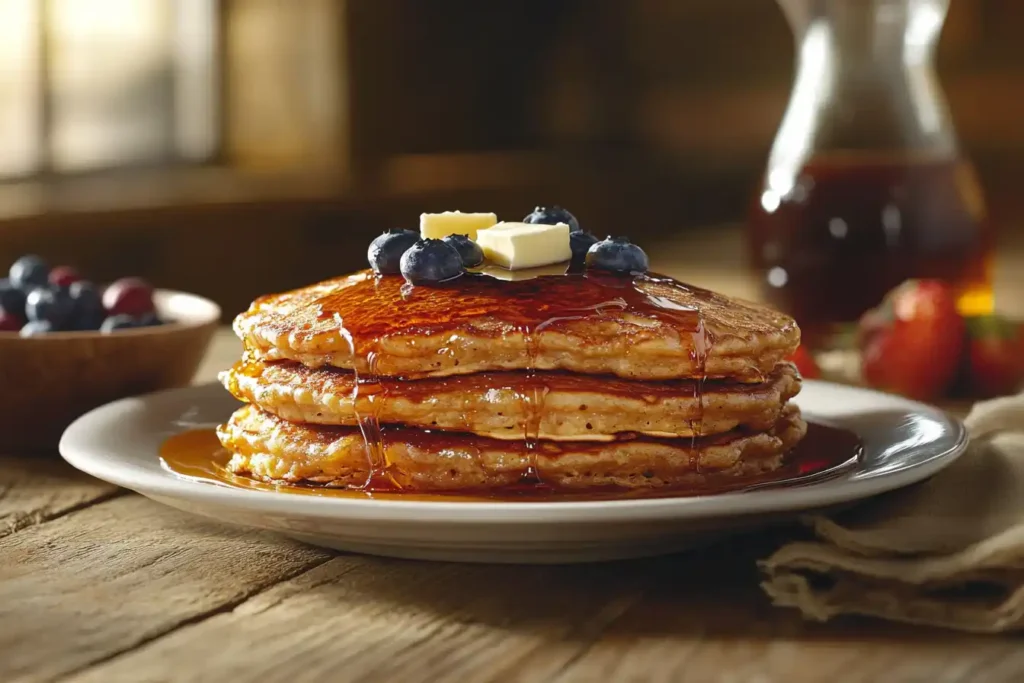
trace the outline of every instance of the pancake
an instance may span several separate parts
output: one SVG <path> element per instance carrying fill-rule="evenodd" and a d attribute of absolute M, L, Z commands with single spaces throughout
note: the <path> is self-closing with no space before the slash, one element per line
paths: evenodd
<path fill-rule="evenodd" d="M 793 364 L 783 363 L 761 384 L 683 380 L 649 382 L 557 372 L 539 373 L 499 372 L 420 380 L 387 380 L 360 384 L 358 405 L 354 400 L 355 377 L 352 373 L 325 367 L 312 369 L 295 362 L 265 363 L 251 360 L 238 363 L 232 370 L 221 374 L 222 383 L 236 397 L 288 421 L 316 424 L 357 426 L 359 416 L 373 416 L 381 423 L 472 433 L 498 439 L 519 440 L 528 435 L 547 440 L 613 440 L 616 433 L 633 432 L 662 437 L 685 437 L 716 434 L 740 428 L 768 430 L 778 421 L 785 403 L 800 390 L 800 378 Z"/>
<path fill-rule="evenodd" d="M 486 491 L 515 485 L 533 471 L 544 484 L 561 489 L 615 487 L 630 490 L 699 486 L 714 478 L 751 476 L 772 471 L 781 466 L 784 454 L 802 438 L 807 428 L 795 406 L 788 406 L 774 427 L 764 432 L 737 430 L 727 434 L 697 439 L 659 439 L 640 437 L 607 443 L 541 441 L 531 451 L 525 443 L 494 440 L 470 435 L 399 428 L 385 429 L 381 440 L 389 474 L 400 487 L 418 491 Z M 314 483 L 338 487 L 362 487 L 371 475 L 365 442 L 358 428 L 293 424 L 249 405 L 240 408 L 217 432 L 222 444 L 233 454 L 227 467 L 235 473 L 277 483 Z"/>
<path fill-rule="evenodd" d="M 588 274 L 548 275 L 510 282 L 480 274 L 466 274 L 446 284 L 409 288 L 400 276 L 375 277 L 368 270 L 286 293 L 262 297 L 236 318 L 233 326 L 249 353 L 263 361 L 294 360 L 311 367 L 331 366 L 364 374 L 416 378 L 511 370 L 556 370 L 648 380 L 725 378 L 758 383 L 799 346 L 800 332 L 793 319 L 768 307 L 734 299 L 658 276 L 623 276 Z"/>

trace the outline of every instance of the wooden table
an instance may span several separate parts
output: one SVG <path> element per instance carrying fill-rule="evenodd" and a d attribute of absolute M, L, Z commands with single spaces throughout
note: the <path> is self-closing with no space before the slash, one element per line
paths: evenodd
<path fill-rule="evenodd" d="M 718 681 L 727 682 L 1024 681 L 1024 643 L 1014 637 L 980 637 L 850 618 L 822 624 L 804 622 L 795 612 L 773 608 L 759 590 L 755 561 L 771 552 L 781 538 L 761 535 L 670 557 L 595 565 L 538 567 L 459 565 L 393 560 L 328 552 L 263 533 L 211 523 L 81 475 L 56 457 L 32 458 L 0 455 L 0 681 L 398 681 Z M 709 269 L 701 255 L 717 250 L 725 263 L 737 237 L 725 231 L 700 237 L 709 241 L 699 250 L 671 247 L 658 251 L 670 272 L 741 294 L 745 285 L 731 268 Z M 226 330 L 217 339 L 197 380 L 208 381 L 238 354 L 237 342 Z"/>

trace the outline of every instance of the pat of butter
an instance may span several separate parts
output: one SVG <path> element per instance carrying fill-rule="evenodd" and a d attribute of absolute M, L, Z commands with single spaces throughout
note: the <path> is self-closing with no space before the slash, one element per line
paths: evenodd
<path fill-rule="evenodd" d="M 487 259 L 510 270 L 519 270 L 563 262 L 571 260 L 571 250 L 569 238 L 569 226 L 565 224 L 552 225 L 503 222 L 478 232 L 477 241 Z"/>
<path fill-rule="evenodd" d="M 426 213 L 420 215 L 420 234 L 423 239 L 440 239 L 455 234 L 467 235 L 470 239 L 475 241 L 479 230 L 493 226 L 497 223 L 497 216 L 493 213 L 463 213 L 456 211 L 430 214 Z"/>

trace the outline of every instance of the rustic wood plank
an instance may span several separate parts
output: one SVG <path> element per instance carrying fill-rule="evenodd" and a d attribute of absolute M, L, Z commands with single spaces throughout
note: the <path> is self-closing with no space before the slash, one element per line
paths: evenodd
<path fill-rule="evenodd" d="M 978 637 L 851 618 L 821 625 L 804 622 L 794 612 L 772 608 L 758 589 L 754 561 L 775 542 L 771 539 L 740 541 L 675 557 L 588 566 L 516 567 L 414 563 L 344 555 L 253 597 L 232 610 L 182 628 L 69 679 L 79 683 L 125 680 L 168 681 L 318 681 L 340 676 L 346 680 L 411 682 L 444 680 L 509 682 L 644 681 L 904 681 L 1018 681 L 1024 671 L 1024 651 L 1013 637 Z"/>
<path fill-rule="evenodd" d="M 89 504 L 112 497 L 119 492 L 118 487 L 95 479 L 73 469 L 55 454 L 20 457 L 10 456 L 0 456 L 0 538 L 26 527 L 67 513 Z"/>
<path fill-rule="evenodd" d="M 824 624 L 803 621 L 795 612 L 771 607 L 759 590 L 755 562 L 776 540 L 748 538 L 692 554 L 649 563 L 647 577 L 650 588 L 643 599 L 607 629 L 600 640 L 549 681 L 553 683 L 574 683 L 588 681 L 755 681 L 796 683 L 884 681 L 888 682 L 1019 681 L 1024 677 L 1024 651 L 1018 638 L 974 636 L 863 619 L 841 619 Z"/>
<path fill-rule="evenodd" d="M 327 560 L 330 553 L 264 534 L 218 525 L 133 495 L 110 500 L 0 539 L 0 681 L 48 680 L 113 656 L 207 614 L 234 606 L 264 588 Z"/>
<path fill-rule="evenodd" d="M 328 680 L 427 682 L 446 680 L 544 680 L 562 669 L 640 598 L 645 586 L 642 562 L 568 567 L 455 565 L 342 556 L 261 594 L 229 611 L 183 628 L 70 679 L 76 681 L 144 680 L 149 681 L 287 681 L 291 683 Z"/>

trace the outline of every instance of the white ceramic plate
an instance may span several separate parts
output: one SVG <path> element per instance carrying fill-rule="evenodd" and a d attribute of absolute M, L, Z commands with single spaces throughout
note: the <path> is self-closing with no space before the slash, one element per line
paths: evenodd
<path fill-rule="evenodd" d="M 84 415 L 67 429 L 59 446 L 64 459 L 80 470 L 177 508 L 232 523 L 269 529 L 313 544 L 362 553 L 437 560 L 532 563 L 589 561 L 668 553 L 729 532 L 777 522 L 809 509 L 841 505 L 923 480 L 949 464 L 967 447 L 964 426 L 937 409 L 882 393 L 821 382 L 806 381 L 797 401 L 806 415 L 857 431 L 864 443 L 864 455 L 856 465 L 835 477 L 791 487 L 692 497 L 609 501 L 539 502 L 454 502 L 373 500 L 295 495 L 237 488 L 179 477 L 163 468 L 157 453 L 163 441 L 175 433 L 223 422 L 238 405 L 219 385 L 205 385 L 116 401 Z"/>

